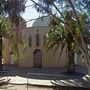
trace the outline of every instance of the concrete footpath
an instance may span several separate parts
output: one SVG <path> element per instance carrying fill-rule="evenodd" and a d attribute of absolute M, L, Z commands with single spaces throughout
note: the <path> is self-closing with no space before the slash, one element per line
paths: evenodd
<path fill-rule="evenodd" d="M 90 88 L 90 77 L 87 75 L 84 74 L 88 72 L 86 70 L 85 68 L 77 67 L 77 73 L 73 74 L 75 75 L 66 74 L 65 71 L 67 69 L 63 68 L 42 68 L 44 69 L 37 68 L 39 69 L 35 68 L 22 68 L 15 66 L 5 66 L 4 69 L 5 71 L 7 68 L 8 74 L 7 74 L 2 78 L 9 79 L 9 83 L 8 81 L 9 84 L 22 85 L 27 85 L 27 84 L 31 85 L 35 85 L 38 86 L 36 85 L 49 86 L 58 86 L 56 85 L 65 86 L 69 86 L 82 87 L 86 87 Z M 81 72 L 83 73 L 80 73 Z"/>
<path fill-rule="evenodd" d="M 70 86 L 83 87 L 89 87 L 90 89 L 90 79 L 89 81 L 90 77 L 88 79 L 88 74 L 87 76 L 83 76 L 85 77 L 75 79 L 68 77 L 62 76 L 65 78 L 63 79 L 64 78 L 61 79 L 56 80 L 58 79 L 55 80 L 51 79 L 52 80 L 37 79 L 26 78 L 18 76 L 10 76 L 7 78 L 11 80 L 8 82 L 9 84 L 22 85 L 27 85 L 27 84 L 31 85 L 35 85 L 38 86 L 36 85 L 45 86 L 58 86 L 56 85 L 65 86 Z M 3 77 L 6 78 L 8 77 Z"/>

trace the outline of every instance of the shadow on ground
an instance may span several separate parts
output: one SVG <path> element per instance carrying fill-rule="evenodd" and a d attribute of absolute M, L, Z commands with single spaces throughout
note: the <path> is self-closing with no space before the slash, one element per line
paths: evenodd
<path fill-rule="evenodd" d="M 51 82 L 53 86 L 57 86 L 58 87 L 53 87 L 53 90 L 76 90 L 78 86 L 78 90 L 89 90 L 90 88 L 89 89 L 85 88 L 88 87 L 90 85 L 90 81 L 88 77 L 87 76 L 87 80 L 85 80 L 81 77 L 84 77 L 87 73 L 87 69 L 84 67 L 82 67 L 76 66 L 76 73 L 72 74 L 68 74 L 64 72 L 66 72 L 66 68 L 65 67 L 61 68 L 23 68 L 16 66 L 3 66 L 3 69 L 8 71 L 9 72 L 8 75 L 11 76 L 18 76 L 31 79 L 35 79 L 46 80 L 50 80 L 50 82 Z M 27 75 L 28 72 L 28 77 Z"/>
<path fill-rule="evenodd" d="M 73 76 L 73 74 L 68 74 L 64 72 L 66 72 L 66 68 L 65 67 L 57 68 L 25 68 L 16 66 L 12 66 L 4 65 L 3 68 L 3 70 L 7 70 L 9 72 L 8 75 L 11 76 L 19 76 L 27 78 L 27 73 L 30 73 L 29 76 L 28 74 L 28 78 L 31 77 L 29 78 L 42 79 L 48 79 L 46 80 L 50 79 L 54 79 L 52 78 L 57 79 L 64 79 L 63 76 L 68 77 L 72 79 L 73 78 L 74 79 L 82 77 L 86 74 L 87 74 L 87 69 L 85 67 L 81 67 L 77 66 L 76 69 L 76 74 L 75 72 Z M 33 75 L 31 73 L 35 73 L 37 74 L 33 74 Z M 52 76 L 47 75 L 49 74 Z M 46 77 L 45 75 L 46 73 Z"/>

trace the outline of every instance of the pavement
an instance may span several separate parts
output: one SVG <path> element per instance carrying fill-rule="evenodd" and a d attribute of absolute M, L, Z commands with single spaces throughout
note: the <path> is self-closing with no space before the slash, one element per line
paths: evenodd
<path fill-rule="evenodd" d="M 66 72 L 66 68 L 62 67 L 64 68 L 23 68 L 16 66 L 4 66 L 3 69 L 9 72 L 7 73 L 7 72 L 3 74 L 7 74 L 3 76 L 4 79 L 6 80 L 6 79 L 10 81 L 8 82 L 9 84 L 20 85 L 34 85 L 38 86 L 36 85 L 45 86 L 58 86 L 56 85 L 63 86 L 72 86 L 79 87 L 90 88 L 90 78 L 87 74 L 87 72 L 86 68 L 82 67 L 76 67 L 76 71 L 77 73 L 72 74 L 74 75 L 65 73 Z"/>

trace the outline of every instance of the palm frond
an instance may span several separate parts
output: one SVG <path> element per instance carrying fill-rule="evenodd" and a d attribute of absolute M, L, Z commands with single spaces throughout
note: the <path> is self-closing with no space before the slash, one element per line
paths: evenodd
<path fill-rule="evenodd" d="M 11 32 L 9 37 L 8 37 L 11 47 L 12 52 L 13 52 L 16 59 L 22 59 L 25 55 L 26 50 L 25 50 L 27 46 L 26 45 L 24 39 L 16 32 Z"/>
<path fill-rule="evenodd" d="M 59 55 L 61 58 L 61 55 L 66 45 L 66 43 L 62 43 L 61 46 L 61 50 L 59 51 Z"/>

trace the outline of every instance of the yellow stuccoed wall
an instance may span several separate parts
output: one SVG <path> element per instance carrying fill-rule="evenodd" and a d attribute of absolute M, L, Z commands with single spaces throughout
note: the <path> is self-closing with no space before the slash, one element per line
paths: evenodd
<path fill-rule="evenodd" d="M 29 36 L 31 36 L 32 40 L 32 44 L 30 47 L 29 45 L 27 49 L 25 58 L 23 60 L 19 60 L 19 65 L 25 67 L 33 67 L 34 62 L 34 58 L 33 53 L 35 49 L 40 49 L 42 53 L 42 66 L 45 67 L 56 67 L 65 66 L 67 64 L 66 61 L 66 54 L 64 51 L 63 56 L 62 55 L 60 59 L 58 56 L 58 52 L 59 52 L 58 50 L 54 56 L 53 53 L 54 55 L 53 51 L 55 51 L 53 49 L 48 51 L 46 49 L 44 45 L 44 36 L 48 33 L 49 29 L 49 27 L 43 26 L 41 27 L 35 27 L 27 28 L 27 30 L 22 30 L 22 33 L 27 44 L 28 46 L 29 41 Z M 36 33 L 39 33 L 40 37 L 40 46 L 37 47 L 35 44 L 36 40 L 36 36 L 35 38 Z"/>
<path fill-rule="evenodd" d="M 9 64 L 9 57 L 10 59 L 9 54 L 9 45 L 10 45 L 8 40 L 6 38 L 4 41 L 3 48 L 4 46 L 3 55 L 3 63 L 5 64 Z"/>
<path fill-rule="evenodd" d="M 59 54 L 60 48 L 55 52 L 54 48 L 51 49 L 47 51 L 44 45 L 44 37 L 49 31 L 49 27 L 47 26 L 37 26 L 39 27 L 35 26 L 37 27 L 33 26 L 35 27 L 25 27 L 21 28 L 21 34 L 25 41 L 27 45 L 28 46 L 26 50 L 25 57 L 22 59 L 18 61 L 18 65 L 22 67 L 33 67 L 34 65 L 34 57 L 33 53 L 35 50 L 36 49 L 40 49 L 42 53 L 42 67 L 61 67 L 66 66 L 68 61 L 67 60 L 67 55 L 65 50 L 66 50 L 65 48 L 60 58 Z M 3 58 L 4 59 L 3 63 L 6 64 L 10 64 L 10 52 L 9 47 L 10 49 L 10 44 L 8 40 L 6 39 L 4 43 Z M 37 47 L 36 44 L 36 33 L 39 33 L 40 37 L 40 46 Z M 31 42 L 32 42 L 31 46 L 29 46 L 29 36 L 31 36 L 31 40 L 32 38 Z"/>

